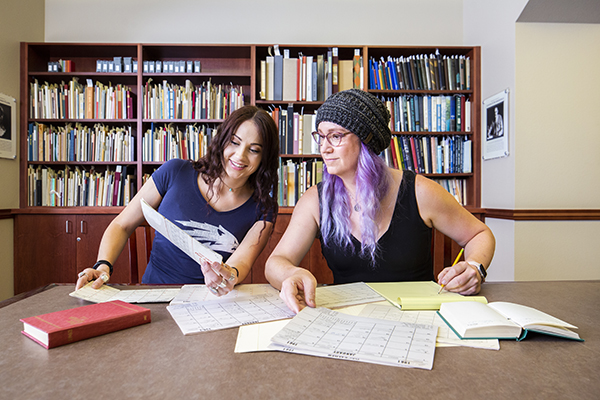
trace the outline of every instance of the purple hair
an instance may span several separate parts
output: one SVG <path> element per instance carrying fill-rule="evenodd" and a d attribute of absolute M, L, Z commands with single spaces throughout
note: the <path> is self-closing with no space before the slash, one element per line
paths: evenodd
<path fill-rule="evenodd" d="M 375 219 L 381 202 L 389 189 L 390 177 L 388 169 L 384 161 L 370 150 L 362 141 L 361 146 L 355 180 L 357 190 L 356 199 L 361 208 L 361 249 L 360 256 L 370 258 L 372 266 L 375 267 L 375 258 L 378 251 L 378 245 L 377 241 L 379 230 Z M 337 176 L 329 174 L 324 166 L 322 190 L 321 213 L 321 233 L 323 244 L 327 245 L 330 241 L 343 248 L 348 248 L 351 244 L 350 218 L 352 211 L 350 196 L 341 179 Z"/>

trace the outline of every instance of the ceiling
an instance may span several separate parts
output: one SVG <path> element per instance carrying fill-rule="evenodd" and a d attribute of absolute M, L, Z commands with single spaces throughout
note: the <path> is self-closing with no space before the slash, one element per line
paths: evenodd
<path fill-rule="evenodd" d="M 516 22 L 535 23 L 589 23 L 596 24 L 600 23 L 600 0 L 529 0 Z"/>

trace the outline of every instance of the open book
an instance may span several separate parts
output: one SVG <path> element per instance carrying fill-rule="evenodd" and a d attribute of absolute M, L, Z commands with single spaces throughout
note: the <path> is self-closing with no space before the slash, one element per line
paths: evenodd
<path fill-rule="evenodd" d="M 439 314 L 455 333 L 462 339 L 488 339 L 492 338 L 503 339 L 515 339 L 520 341 L 526 337 L 528 331 L 536 332 L 570 339 L 582 341 L 577 333 L 567 328 L 577 329 L 577 327 L 533 308 L 517 304 L 505 302 L 495 302 L 487 304 L 475 302 L 457 302 L 455 303 L 443 303 L 440 308 Z"/>

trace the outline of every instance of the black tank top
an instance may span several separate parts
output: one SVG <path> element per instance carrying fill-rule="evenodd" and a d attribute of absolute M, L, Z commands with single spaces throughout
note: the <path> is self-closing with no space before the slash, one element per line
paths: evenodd
<path fill-rule="evenodd" d="M 415 192 L 415 173 L 406 169 L 403 174 L 393 215 L 388 229 L 378 241 L 380 251 L 376 258 L 376 265 L 372 267 L 369 259 L 360 256 L 361 243 L 352 235 L 351 240 L 351 246 L 347 248 L 341 248 L 330 242 L 326 247 L 321 240 L 321 249 L 329 267 L 333 271 L 334 283 L 365 282 L 424 281 L 434 280 L 431 248 L 432 244 L 432 229 L 427 226 L 419 214 Z M 321 203 L 322 184 L 318 183 L 319 201 Z"/>

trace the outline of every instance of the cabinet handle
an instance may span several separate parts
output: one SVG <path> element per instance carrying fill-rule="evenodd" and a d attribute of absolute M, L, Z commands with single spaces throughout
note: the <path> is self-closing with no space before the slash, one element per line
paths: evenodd
<path fill-rule="evenodd" d="M 71 234 L 72 233 L 71 228 L 71 221 L 67 220 L 66 223 L 66 232 L 67 234 Z"/>
<path fill-rule="evenodd" d="M 83 234 L 84 234 L 84 223 L 83 219 L 80 223 L 80 233 Z"/>

